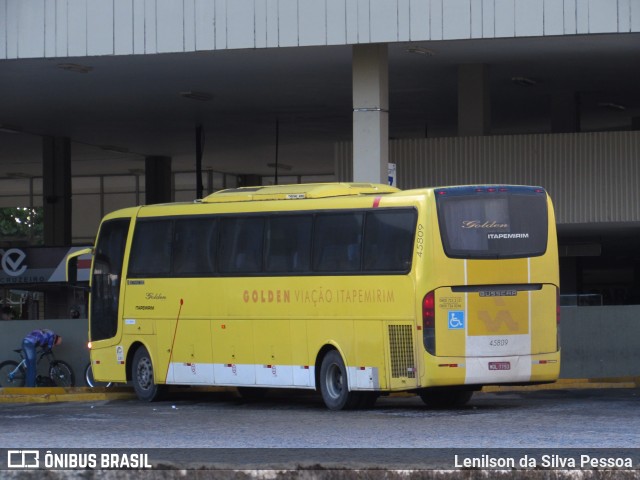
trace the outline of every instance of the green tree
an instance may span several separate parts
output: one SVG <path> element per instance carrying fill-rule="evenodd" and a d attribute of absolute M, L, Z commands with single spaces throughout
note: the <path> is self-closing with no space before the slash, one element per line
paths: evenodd
<path fill-rule="evenodd" d="M 31 207 L 5 207 L 0 209 L 0 242 L 24 242 L 30 245 L 41 245 L 43 242 L 43 232 L 44 228 L 43 217 L 43 212 L 41 207 L 29 208 Z"/>

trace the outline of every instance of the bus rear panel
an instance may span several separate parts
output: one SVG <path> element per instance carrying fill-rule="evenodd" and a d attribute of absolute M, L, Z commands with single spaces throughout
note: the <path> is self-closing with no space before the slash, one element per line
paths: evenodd
<path fill-rule="evenodd" d="M 523 384 L 555 381 L 559 375 L 558 320 L 558 268 L 553 211 L 546 192 L 538 187 L 499 186 L 437 188 L 434 192 L 436 208 L 434 222 L 441 241 L 436 241 L 434 260 L 435 277 L 432 289 L 425 293 L 422 306 L 423 324 L 423 343 L 426 354 L 425 383 L 429 385 L 456 385 Z"/>

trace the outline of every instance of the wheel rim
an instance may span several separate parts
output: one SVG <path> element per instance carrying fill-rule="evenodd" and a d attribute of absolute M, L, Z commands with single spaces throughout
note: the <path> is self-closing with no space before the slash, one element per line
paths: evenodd
<path fill-rule="evenodd" d="M 153 373 L 152 366 L 151 362 L 149 358 L 144 357 L 138 362 L 137 373 L 138 384 L 142 389 L 147 390 L 152 387 L 153 381 Z"/>
<path fill-rule="evenodd" d="M 343 382 L 343 376 L 342 371 L 338 365 L 334 363 L 335 364 L 330 365 L 327 371 L 326 380 L 326 386 L 328 394 L 334 399 L 338 399 L 342 395 L 344 387 Z"/>
<path fill-rule="evenodd" d="M 85 380 L 88 386 L 93 387 L 94 385 L 91 364 L 90 364 L 86 367 L 85 372 Z"/>

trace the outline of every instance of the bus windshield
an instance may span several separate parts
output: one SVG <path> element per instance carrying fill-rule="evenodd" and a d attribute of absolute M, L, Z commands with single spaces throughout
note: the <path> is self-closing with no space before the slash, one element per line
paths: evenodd
<path fill-rule="evenodd" d="M 533 257 L 543 255 L 547 249 L 548 228 L 546 195 L 544 189 L 533 187 L 456 187 L 436 190 L 437 209 L 443 245 L 446 255 L 451 258 L 481 259 Z"/>

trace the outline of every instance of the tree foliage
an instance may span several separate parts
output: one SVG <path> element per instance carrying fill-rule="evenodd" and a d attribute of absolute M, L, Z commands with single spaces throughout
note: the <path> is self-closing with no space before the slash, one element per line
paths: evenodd
<path fill-rule="evenodd" d="M 0 241 L 5 242 L 17 242 L 26 243 L 30 245 L 39 245 L 43 243 L 43 234 L 44 228 L 43 213 L 43 209 L 39 207 L 32 208 L 28 207 L 5 207 L 0 209 Z"/>

